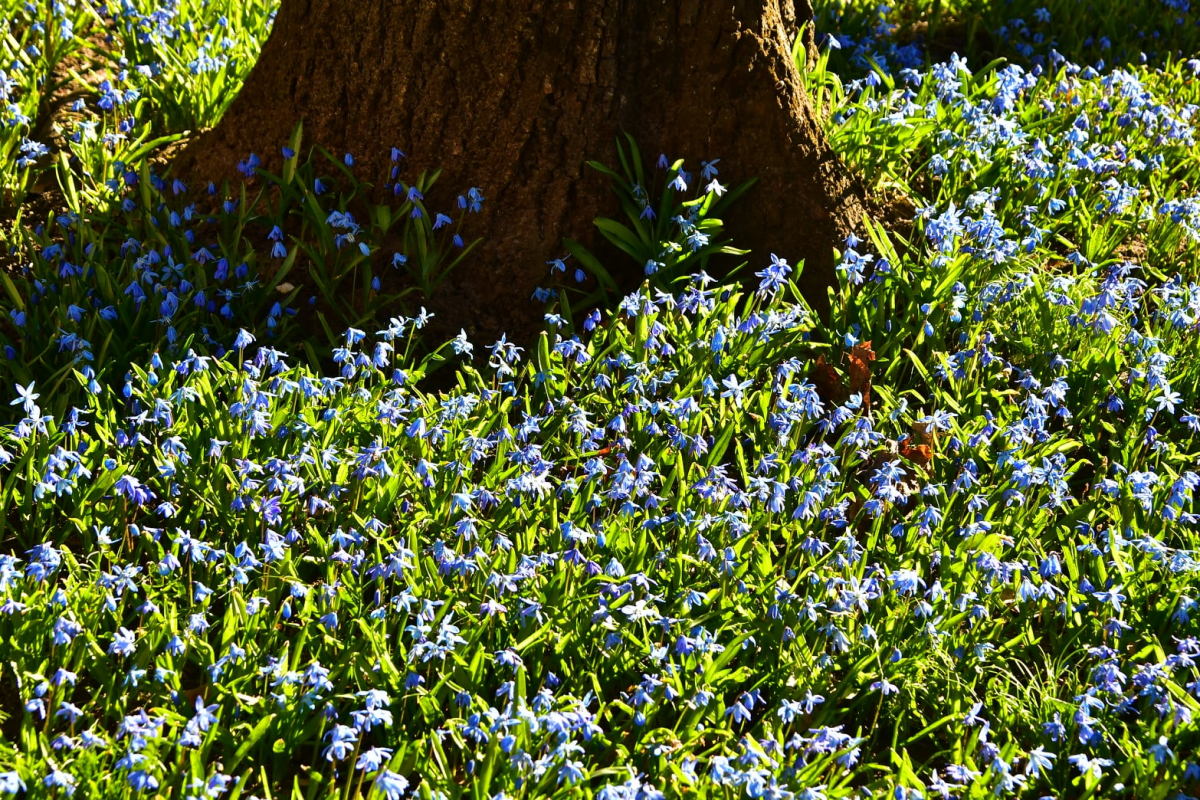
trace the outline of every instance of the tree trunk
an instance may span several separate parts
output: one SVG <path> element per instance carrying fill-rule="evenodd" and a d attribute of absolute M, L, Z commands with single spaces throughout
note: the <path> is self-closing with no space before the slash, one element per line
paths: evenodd
<path fill-rule="evenodd" d="M 700 159 L 720 158 L 720 179 L 730 185 L 756 175 L 761 180 L 725 220 L 735 246 L 754 249 L 754 265 L 766 264 L 769 252 L 805 265 L 803 283 L 811 303 L 823 310 L 834 272 L 832 252 L 863 214 L 861 194 L 824 139 L 790 52 L 795 34 L 813 16 L 809 0 L 440 0 L 283 0 L 270 35 L 243 89 L 217 128 L 197 140 L 183 157 L 189 173 L 204 177 L 228 175 L 237 161 L 255 151 L 268 169 L 278 170 L 281 146 L 302 117 L 305 142 L 321 144 L 337 155 L 349 150 L 368 175 L 385 174 L 391 146 L 409 154 L 407 174 L 442 167 L 443 210 L 457 193 L 478 185 L 486 198 L 483 213 L 471 217 L 469 235 L 484 239 L 431 305 L 448 328 L 467 327 L 488 343 L 503 330 L 523 338 L 540 325 L 541 309 L 529 296 L 547 277 L 546 261 L 564 255 L 563 236 L 592 241 L 594 218 L 617 211 L 607 181 L 584 164 L 590 158 L 615 166 L 615 139 L 622 130 L 633 134 L 644 152 L 687 159 L 687 168 L 698 175 Z"/>

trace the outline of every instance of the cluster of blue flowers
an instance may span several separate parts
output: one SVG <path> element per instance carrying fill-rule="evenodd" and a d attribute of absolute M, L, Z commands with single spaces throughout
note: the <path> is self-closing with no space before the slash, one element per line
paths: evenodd
<path fill-rule="evenodd" d="M 716 281 L 702 267 L 722 247 L 717 211 L 732 200 L 713 159 L 691 173 L 678 161 L 612 178 L 638 232 L 605 223 L 648 276 L 643 288 L 575 317 L 613 287 L 586 251 L 550 263 L 545 332 L 530 348 L 457 336 L 430 353 L 425 309 L 386 313 L 371 327 L 344 324 L 389 303 L 372 268 L 405 268 L 425 293 L 467 248 L 458 225 L 486 201 L 476 188 L 460 197 L 458 220 L 424 207 L 425 179 L 400 181 L 401 151 L 387 183 L 398 204 L 355 217 L 293 138 L 275 179 L 249 154 L 241 166 L 252 187 L 273 179 L 277 206 L 251 209 L 232 191 L 214 214 L 197 213 L 189 186 L 155 175 L 141 158 L 104 162 L 117 183 L 79 181 L 75 209 L 24 226 L 13 248 L 29 266 L 5 281 L 0 368 L 12 388 L 0 450 L 0 794 L 36 796 L 325 797 L 591 796 L 637 800 L 692 793 L 771 798 L 1200 795 L 1200 515 L 1200 364 L 1194 356 L 1200 321 L 1200 159 L 1195 152 L 1200 61 L 1081 67 L 1015 21 L 1003 32 L 1028 39 L 1035 62 L 979 71 L 957 56 L 924 70 L 917 45 L 884 45 L 896 30 L 886 9 L 863 41 L 863 79 L 834 80 L 829 47 L 806 77 L 811 96 L 829 107 L 829 138 L 881 196 L 910 197 L 914 212 L 887 229 L 872 220 L 842 248 L 830 320 L 816 319 L 796 288 L 802 267 L 781 254 L 754 254 L 751 284 Z M 147 48 L 195 37 L 194 79 L 219 78 L 229 49 L 171 8 L 142 11 L 101 12 Z M 328 316 L 346 310 L 325 362 L 298 338 L 289 312 Z M 100 89 L 104 130 L 118 129 L 128 75 Z M 390 225 L 443 246 L 383 253 L 379 244 Z M 422 379 L 447 360 L 458 382 L 436 392 Z M 90 206 L 104 196 L 126 223 L 116 234 Z M 30 144 L 21 182 L 53 154 Z M 1056 6 L 1030 18 L 1051 27 Z"/>

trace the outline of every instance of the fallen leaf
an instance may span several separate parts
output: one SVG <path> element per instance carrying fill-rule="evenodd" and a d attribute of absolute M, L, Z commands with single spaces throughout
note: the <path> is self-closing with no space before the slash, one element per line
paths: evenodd
<path fill-rule="evenodd" d="M 831 405 L 840 405 L 846 398 L 848 394 L 839 375 L 825 360 L 824 355 L 819 355 L 811 368 L 808 376 L 816 388 L 818 394 L 825 403 Z"/>
<path fill-rule="evenodd" d="M 911 445 L 906 441 L 900 444 L 900 455 L 915 465 L 923 469 L 927 469 L 933 458 L 933 449 L 927 444 Z"/>
<path fill-rule="evenodd" d="M 915 422 L 912 426 L 915 439 L 922 445 L 932 445 L 934 440 L 931 422 Z"/>
<path fill-rule="evenodd" d="M 863 409 L 869 408 L 870 404 L 871 375 L 870 362 L 875 361 L 875 354 L 871 347 L 871 342 L 867 341 L 854 345 L 847 354 L 850 393 L 859 393 L 862 397 Z"/>

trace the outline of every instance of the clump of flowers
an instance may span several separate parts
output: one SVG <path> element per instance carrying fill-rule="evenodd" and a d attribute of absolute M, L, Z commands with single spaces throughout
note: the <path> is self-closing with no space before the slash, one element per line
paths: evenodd
<path fill-rule="evenodd" d="M 800 798 L 1195 795 L 1200 607 L 1196 490 L 1200 481 L 1195 110 L 1200 100 L 1193 64 L 1080 66 L 1064 56 L 976 71 L 957 56 L 926 70 L 877 58 L 861 82 L 832 80 L 828 51 L 806 76 L 811 94 L 829 106 L 829 137 L 881 195 L 904 189 L 914 217 L 888 230 L 873 221 L 843 245 L 829 320 L 818 319 L 802 299 L 789 254 L 751 254 L 747 284 L 712 279 L 705 260 L 732 246 L 720 239 L 718 163 L 644 165 L 630 141 L 625 171 L 611 174 L 627 217 L 601 226 L 646 270 L 646 284 L 621 296 L 594 255 L 572 245 L 535 298 L 546 305 L 546 330 L 528 350 L 513 341 L 421 343 L 430 315 L 419 307 L 329 329 L 330 361 L 313 358 L 288 331 L 288 302 L 269 304 L 305 252 L 311 281 L 348 280 L 370 299 L 377 262 L 431 282 L 468 247 L 452 224 L 422 206 L 425 184 L 389 178 L 400 209 L 349 210 L 313 166 L 352 158 L 301 161 L 288 143 L 273 212 L 250 220 L 232 192 L 222 213 L 189 212 L 190 188 L 126 164 L 118 200 L 142 227 L 101 247 L 94 217 L 71 211 L 23 234 L 32 266 L 6 289 L 8 423 L 0 431 L 0 676 L 14 691 L 1 693 L 0 794 L 355 797 L 570 795 L 641 798 L 691 793 Z M 372 231 L 402 219 L 445 238 L 445 261 L 379 253 Z M 211 248 L 251 226 L 257 270 Z M 148 43 L 185 36 L 169 17 L 135 17 Z M 457 370 L 453 388 L 433 392 L 421 378 L 442 362 Z M 268 179 L 257 157 L 242 163 L 252 187 Z M 196 74 L 213 76 L 226 62 L 197 60 Z M 464 192 L 459 219 L 486 200 Z M 1046 26 L 1061 16 L 1057 6 L 1031 18 Z"/>

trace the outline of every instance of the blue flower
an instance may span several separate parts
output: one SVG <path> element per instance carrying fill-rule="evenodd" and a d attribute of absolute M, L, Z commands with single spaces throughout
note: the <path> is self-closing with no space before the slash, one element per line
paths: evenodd
<path fill-rule="evenodd" d="M 0 793 L 12 795 L 26 790 L 26 786 L 19 774 L 15 771 L 7 771 L 5 772 L 0 772 Z"/>
<path fill-rule="evenodd" d="M 353 728 L 345 725 L 337 724 L 326 734 L 326 738 L 330 740 L 330 744 L 324 749 L 324 757 L 331 762 L 345 760 L 355 748 L 359 733 Z"/>
<path fill-rule="evenodd" d="M 381 769 L 391 758 L 393 750 L 389 748 L 376 747 L 363 752 L 359 757 L 356 763 L 356 768 L 361 771 L 368 772 L 375 772 Z M 375 784 L 378 786 L 378 777 Z"/>
<path fill-rule="evenodd" d="M 464 328 L 451 342 L 452 347 L 455 353 L 460 355 L 465 354 L 469 356 L 473 354 L 473 344 L 468 341 L 466 333 Z"/>
<path fill-rule="evenodd" d="M 139 769 L 130 772 L 127 776 L 127 780 L 130 786 L 136 791 L 152 791 L 158 788 L 159 784 L 158 780 L 145 770 Z"/>
<path fill-rule="evenodd" d="M 736 404 L 740 406 L 742 402 L 745 390 L 751 386 L 753 382 L 749 380 L 743 381 L 739 381 L 736 375 L 730 374 L 723 379 L 722 384 L 726 387 L 725 391 L 721 393 L 721 398 L 732 398 Z"/>
<path fill-rule="evenodd" d="M 771 265 L 755 274 L 762 279 L 757 292 L 761 296 L 772 295 L 776 294 L 786 281 L 791 269 L 786 260 L 771 253 Z"/>
<path fill-rule="evenodd" d="M 385 770 L 374 780 L 374 787 L 380 791 L 387 800 L 399 800 L 403 797 L 409 786 L 409 781 L 402 776 L 389 770 Z"/>
<path fill-rule="evenodd" d="M 233 349 L 240 351 L 243 350 L 255 341 L 255 337 L 250 333 L 244 329 L 240 329 L 234 340 L 232 345 Z"/>
<path fill-rule="evenodd" d="M 112 643 L 110 644 L 108 653 L 124 657 L 128 657 L 136 651 L 135 634 L 127 628 L 121 627 L 115 635 Z"/>
<path fill-rule="evenodd" d="M 28 414 L 33 414 L 34 410 L 37 406 L 35 401 L 40 397 L 40 394 L 34 392 L 35 381 L 30 381 L 27 387 L 19 384 L 15 384 L 15 389 L 18 397 L 10 402 L 10 405 L 16 405 L 21 404 L 24 410 Z"/>

